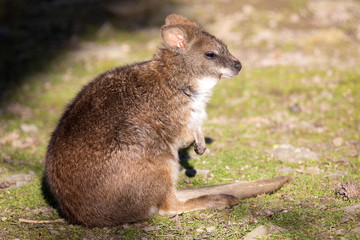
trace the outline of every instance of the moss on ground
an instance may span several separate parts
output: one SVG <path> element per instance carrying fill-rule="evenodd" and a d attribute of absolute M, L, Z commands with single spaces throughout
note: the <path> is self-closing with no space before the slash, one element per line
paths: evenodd
<path fill-rule="evenodd" d="M 192 146 L 187 150 L 188 158 L 187 165 L 201 171 L 192 178 L 182 173 L 179 179 L 179 188 L 265 178 L 281 175 L 290 175 L 295 180 L 274 194 L 244 200 L 242 204 L 220 211 L 197 211 L 170 218 L 156 217 L 147 221 L 110 228 L 91 229 L 62 222 L 46 223 L 24 223 L 19 219 L 53 220 L 61 217 L 43 194 L 42 183 L 43 160 L 49 138 L 65 106 L 81 87 L 100 73 L 116 66 L 149 59 L 160 44 L 160 38 L 157 31 L 147 30 L 132 31 L 111 29 L 106 35 L 90 34 L 79 40 L 80 49 L 65 50 L 60 54 L 41 71 L 26 77 L 1 104 L 0 119 L 0 176 L 34 172 L 36 176 L 32 182 L 18 188 L 0 190 L 0 239 L 206 239 L 239 239 L 260 225 L 281 227 L 267 238 L 275 239 L 359 239 L 360 235 L 351 231 L 360 226 L 360 213 L 352 214 L 344 211 L 343 207 L 355 205 L 359 200 L 345 201 L 334 194 L 338 183 L 350 180 L 360 183 L 360 71 L 357 50 L 352 47 L 360 42 L 348 30 L 350 26 L 355 26 L 358 21 L 355 16 L 342 25 L 321 22 L 312 11 L 308 1 L 279 1 L 279 5 L 275 10 L 263 1 L 248 2 L 241 1 L 242 6 L 235 5 L 238 9 L 230 9 L 215 1 L 213 6 L 218 6 L 221 18 L 208 19 L 197 4 L 189 1 L 183 7 L 184 14 L 192 15 L 191 7 L 197 9 L 204 22 L 210 21 L 213 27 L 220 21 L 226 22 L 226 16 L 233 16 L 233 25 L 229 26 L 232 36 L 244 36 L 241 42 L 230 41 L 230 47 L 243 62 L 244 68 L 238 78 L 221 80 L 208 107 L 209 118 L 205 125 L 205 132 L 210 141 L 207 152 L 201 157 L 194 155 Z M 318 154 L 318 159 L 306 159 L 299 161 L 281 161 L 269 154 L 270 149 L 284 143 L 306 148 Z M 311 34 L 320 29 L 329 29 L 339 35 L 339 31 L 344 34 L 335 47 L 330 40 L 320 46 L 309 38 L 302 43 L 303 32 Z M 122 53 L 113 55 L 112 49 L 123 49 Z M 283 34 L 287 31 L 286 39 L 277 38 L 277 34 Z M 24 130 L 24 126 L 36 126 L 35 130 Z M 354 9 L 360 8 L 360 2 L 353 1 Z M 265 35 L 258 35 L 266 29 L 272 30 Z M 104 46 L 110 49 L 108 53 L 104 54 Z M 249 25 L 240 25 L 247 19 Z M 276 23 L 268 24 L 274 19 L 278 19 Z M 323 1 L 331 6 L 332 1 Z M 347 13 L 351 15 L 351 9 Z"/>

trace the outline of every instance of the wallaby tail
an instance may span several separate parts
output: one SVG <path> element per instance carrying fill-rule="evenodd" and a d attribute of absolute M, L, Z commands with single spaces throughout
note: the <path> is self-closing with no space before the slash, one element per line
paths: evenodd
<path fill-rule="evenodd" d="M 272 193 L 278 190 L 286 184 L 290 182 L 293 179 L 289 176 L 280 176 L 271 179 L 263 180 L 251 181 L 235 183 L 209 186 L 204 186 L 200 187 L 177 190 L 176 196 L 179 200 L 184 201 L 195 198 L 205 195 L 211 195 L 224 194 L 231 195 L 237 198 L 238 200 L 257 196 L 258 195 L 266 193 Z"/>

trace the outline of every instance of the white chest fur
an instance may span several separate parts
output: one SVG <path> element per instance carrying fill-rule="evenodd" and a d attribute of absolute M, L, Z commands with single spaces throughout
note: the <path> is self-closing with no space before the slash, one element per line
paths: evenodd
<path fill-rule="evenodd" d="M 206 118 L 207 117 L 206 110 L 206 104 L 209 100 L 211 96 L 214 87 L 215 87 L 219 80 L 216 78 L 209 77 L 205 77 L 203 78 L 195 80 L 197 81 L 197 86 L 196 86 L 194 95 L 192 97 L 193 101 L 192 105 L 191 118 L 189 124 L 189 128 L 193 130 L 194 130 L 201 126 Z"/>

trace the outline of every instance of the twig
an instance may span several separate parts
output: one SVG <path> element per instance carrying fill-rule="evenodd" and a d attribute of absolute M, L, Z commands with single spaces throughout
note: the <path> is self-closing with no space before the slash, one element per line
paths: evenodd
<path fill-rule="evenodd" d="M 218 213 L 219 212 L 216 212 L 212 214 L 202 219 L 202 220 L 206 220 L 212 217 Z"/>
<path fill-rule="evenodd" d="M 20 218 L 19 221 L 19 222 L 28 223 L 41 224 L 46 223 L 50 223 L 65 222 L 65 220 L 63 219 L 46 220 L 36 220 L 24 219 Z"/>

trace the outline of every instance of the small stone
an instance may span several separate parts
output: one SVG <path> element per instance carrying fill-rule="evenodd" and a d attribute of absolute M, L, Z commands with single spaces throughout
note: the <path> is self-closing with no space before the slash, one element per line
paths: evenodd
<path fill-rule="evenodd" d="M 360 151 L 356 149 L 352 149 L 348 151 L 347 156 L 349 156 L 355 158 L 359 156 L 360 155 Z"/>
<path fill-rule="evenodd" d="M 208 233 L 214 232 L 216 230 L 215 226 L 210 226 L 212 227 L 207 227 L 206 230 Z"/>
<path fill-rule="evenodd" d="M 248 15 L 254 12 L 255 8 L 251 5 L 249 4 L 245 4 L 244 6 L 243 4 L 242 11 L 245 15 Z"/>
<path fill-rule="evenodd" d="M 356 214 L 360 212 L 360 203 L 350 206 L 344 207 L 341 209 L 343 210 L 347 213 L 352 214 Z"/>
<path fill-rule="evenodd" d="M 360 227 L 357 227 L 355 228 L 350 231 L 350 233 L 355 234 L 360 233 Z"/>
<path fill-rule="evenodd" d="M 38 131 L 38 130 L 37 126 L 36 126 L 32 124 L 30 125 L 26 124 L 22 124 L 21 126 L 21 130 L 24 132 L 29 133 L 34 133 Z"/>
<path fill-rule="evenodd" d="M 326 178 L 326 177 L 331 178 L 340 177 L 348 175 L 348 172 L 344 171 L 339 171 L 341 172 L 337 172 L 329 174 L 323 177 Z"/>
<path fill-rule="evenodd" d="M 297 104 L 295 104 L 289 107 L 289 111 L 293 113 L 300 113 L 302 111 L 300 106 Z"/>
<path fill-rule="evenodd" d="M 293 23 L 298 23 L 300 19 L 299 15 L 298 15 L 294 13 L 292 14 L 291 14 L 290 18 L 290 22 Z"/>
<path fill-rule="evenodd" d="M 310 174 L 320 174 L 321 171 L 319 167 L 317 166 L 313 166 L 315 167 L 308 167 L 306 171 L 305 172 L 305 173 Z"/>
<path fill-rule="evenodd" d="M 51 229 L 49 231 L 51 235 L 58 235 L 59 233 L 57 230 Z"/>
<path fill-rule="evenodd" d="M 250 240 L 257 239 L 263 237 L 264 237 L 269 234 L 269 229 L 264 225 L 260 225 L 250 232 L 244 236 L 243 240 Z"/>
<path fill-rule="evenodd" d="M 281 161 L 286 162 L 297 162 L 302 161 L 308 159 L 314 160 L 318 160 L 319 158 L 318 154 L 314 152 L 313 152 L 309 149 L 300 147 L 300 148 L 292 146 L 293 145 L 287 144 L 282 144 L 277 146 L 276 146 L 271 150 L 269 152 L 271 155 L 277 158 Z"/>
<path fill-rule="evenodd" d="M 340 229 L 335 232 L 336 235 L 340 235 L 343 234 L 344 229 Z"/>
<path fill-rule="evenodd" d="M 200 233 L 204 231 L 204 229 L 203 228 L 199 228 L 195 231 Z"/>
<path fill-rule="evenodd" d="M 350 219 L 348 215 L 347 215 L 340 221 L 340 225 L 341 224 L 348 222 Z"/>
<path fill-rule="evenodd" d="M 279 232 L 283 232 L 288 230 L 286 229 L 276 225 L 270 225 L 269 230 L 270 233 Z"/>
<path fill-rule="evenodd" d="M 157 228 L 153 226 L 146 226 L 142 229 L 146 232 L 153 231 L 157 230 Z"/>
<path fill-rule="evenodd" d="M 6 217 L 2 217 L 1 220 L 3 222 L 4 222 L 8 219 Z"/>
<path fill-rule="evenodd" d="M 335 137 L 337 138 L 334 138 L 332 142 L 334 143 L 332 144 L 336 147 L 339 147 L 343 145 L 343 140 L 344 142 L 343 138 L 339 137 Z"/>
<path fill-rule="evenodd" d="M 122 225 L 123 229 L 130 229 L 132 227 L 128 224 L 124 224 Z"/>
<path fill-rule="evenodd" d="M 280 167 L 282 168 L 276 167 L 275 170 L 281 172 L 287 173 L 291 173 L 295 171 L 295 170 L 292 169 L 288 167 Z"/>
<path fill-rule="evenodd" d="M 34 172 L 30 172 L 29 174 L 18 174 L 10 176 L 5 177 L 0 179 L 0 189 L 11 188 L 15 188 L 31 182 L 35 179 L 36 176 Z"/>
<path fill-rule="evenodd" d="M 335 158 L 331 160 L 332 162 L 337 163 L 345 163 L 343 164 L 347 165 L 349 164 L 349 160 L 345 158 Z"/>

